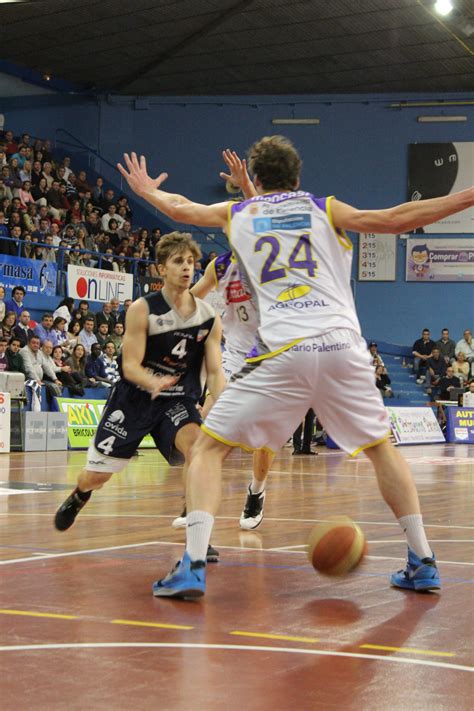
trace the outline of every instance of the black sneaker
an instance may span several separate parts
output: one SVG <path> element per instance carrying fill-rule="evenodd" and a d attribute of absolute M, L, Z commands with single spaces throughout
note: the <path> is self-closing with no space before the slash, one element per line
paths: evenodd
<path fill-rule="evenodd" d="M 317 455 L 317 452 L 312 451 L 311 449 L 307 449 L 303 448 L 300 453 L 302 455 L 310 455 L 314 456 Z"/>
<path fill-rule="evenodd" d="M 81 492 L 82 499 L 78 494 L 78 490 L 77 487 L 63 503 L 57 511 L 54 520 L 54 524 L 57 530 L 64 531 L 71 527 L 74 522 L 76 517 L 80 511 L 86 504 L 90 497 L 92 492 Z"/>
<path fill-rule="evenodd" d="M 293 450 L 292 455 L 299 455 L 303 452 L 301 452 L 301 448 L 297 447 L 296 446 Z"/>
<path fill-rule="evenodd" d="M 206 557 L 206 562 L 209 563 L 215 563 L 219 562 L 219 553 L 210 543 L 208 546 Z"/>
<path fill-rule="evenodd" d="M 243 511 L 242 511 L 239 523 L 241 528 L 247 530 L 251 530 L 257 528 L 260 524 L 263 518 L 265 495 L 266 497 L 265 490 L 257 494 L 252 494 L 249 485 L 246 503 Z"/>

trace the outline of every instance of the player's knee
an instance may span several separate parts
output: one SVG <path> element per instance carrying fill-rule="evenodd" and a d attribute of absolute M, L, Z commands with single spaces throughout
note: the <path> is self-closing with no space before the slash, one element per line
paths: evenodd
<path fill-rule="evenodd" d="M 191 453 L 191 460 L 197 456 L 207 455 L 211 454 L 220 456 L 223 460 L 229 452 L 231 448 L 219 441 L 209 436 L 205 432 L 201 431 L 196 441 L 193 445 Z"/>

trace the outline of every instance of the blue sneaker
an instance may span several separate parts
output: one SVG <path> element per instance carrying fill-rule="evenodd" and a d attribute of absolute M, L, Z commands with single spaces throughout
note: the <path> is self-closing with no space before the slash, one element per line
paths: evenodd
<path fill-rule="evenodd" d="M 410 549 L 408 549 L 408 558 L 406 568 L 391 575 L 391 585 L 397 587 L 417 591 L 426 591 L 440 589 L 441 583 L 436 563 L 434 553 L 432 558 L 427 558 L 421 559 Z"/>
<path fill-rule="evenodd" d="M 160 597 L 193 598 L 201 597 L 205 593 L 206 583 L 206 563 L 203 561 L 191 561 L 186 551 L 183 557 L 165 578 L 155 581 L 153 585 L 153 596 Z"/>

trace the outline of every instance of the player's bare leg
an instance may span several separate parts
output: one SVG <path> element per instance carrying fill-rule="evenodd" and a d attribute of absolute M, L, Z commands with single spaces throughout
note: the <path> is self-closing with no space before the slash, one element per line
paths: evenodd
<path fill-rule="evenodd" d="M 427 540 L 422 518 L 417 490 L 408 464 L 397 449 L 388 440 L 364 451 L 374 465 L 379 487 L 383 497 L 397 518 L 407 539 L 408 549 L 408 561 L 406 569 L 393 574 L 391 580 L 393 585 L 407 589 L 424 591 L 440 588 L 440 580 L 432 550 Z"/>
<path fill-rule="evenodd" d="M 240 518 L 240 527 L 245 530 L 252 530 L 258 527 L 263 519 L 265 495 L 265 483 L 270 468 L 274 458 L 274 454 L 268 450 L 264 449 L 260 449 L 253 452 L 253 478 L 248 490 L 246 502 Z"/>

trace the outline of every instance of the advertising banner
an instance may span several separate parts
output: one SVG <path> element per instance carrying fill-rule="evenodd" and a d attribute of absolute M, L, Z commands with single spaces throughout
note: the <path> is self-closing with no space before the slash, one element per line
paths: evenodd
<path fill-rule="evenodd" d="M 461 407 L 457 408 L 450 406 L 447 410 L 447 441 L 451 442 L 467 444 L 474 444 L 474 408 Z"/>
<path fill-rule="evenodd" d="M 140 277 L 140 292 L 142 296 L 159 291 L 163 288 L 163 280 L 158 277 Z"/>
<path fill-rule="evenodd" d="M 127 299 L 133 299 L 133 275 L 131 274 L 73 265 L 69 264 L 67 271 L 67 282 L 68 296 L 77 299 L 83 299 L 89 301 L 103 302 L 108 302 L 113 298 L 117 298 L 121 304 Z"/>
<path fill-rule="evenodd" d="M 10 452 L 10 430 L 11 410 L 10 393 L 4 393 L 0 392 L 0 453 Z"/>
<path fill-rule="evenodd" d="M 406 256 L 406 281 L 412 281 L 430 283 L 434 281 L 452 282 L 461 281 L 459 282 L 474 281 L 474 238 L 427 239 L 420 236 L 415 238 L 409 238 L 406 242 L 407 247 Z"/>
<path fill-rule="evenodd" d="M 107 400 L 86 400 L 70 398 L 56 398 L 60 412 L 67 414 L 69 447 L 72 449 L 87 449 L 93 436 L 94 436 Z M 147 436 L 142 441 L 140 448 L 155 448 L 155 444 L 151 436 Z"/>
<path fill-rule="evenodd" d="M 0 285 L 5 287 L 7 291 L 13 287 L 19 285 L 23 286 L 28 294 L 40 294 L 50 296 L 56 295 L 57 265 L 54 263 L 38 260 L 33 260 L 15 257 L 9 257 L 7 261 L 0 263 Z"/>
<path fill-rule="evenodd" d="M 454 143 L 419 143 L 409 145 L 408 166 L 409 179 L 408 184 L 408 201 L 416 201 L 443 196 L 472 187 L 474 156 L 474 142 L 456 142 Z M 474 233 L 474 206 L 460 212 L 442 219 L 421 229 L 425 234 L 453 233 Z"/>
<path fill-rule="evenodd" d="M 445 439 L 438 422 L 431 408 L 427 407 L 395 407 L 385 406 L 389 415 L 392 432 L 397 444 L 415 444 L 445 442 Z"/>

